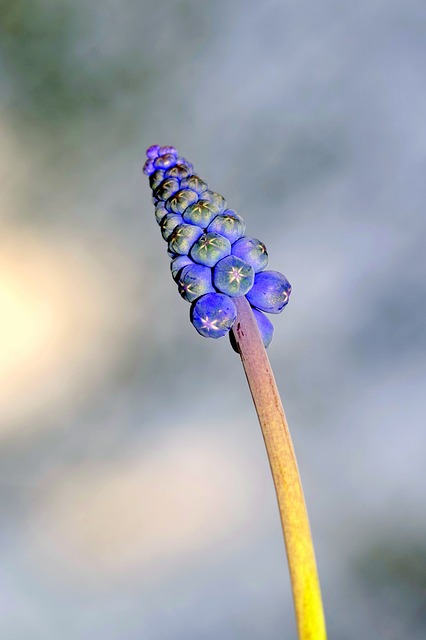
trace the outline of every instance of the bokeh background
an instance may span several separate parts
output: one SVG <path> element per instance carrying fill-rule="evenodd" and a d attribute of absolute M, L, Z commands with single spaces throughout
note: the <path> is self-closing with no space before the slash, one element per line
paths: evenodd
<path fill-rule="evenodd" d="M 196 1 L 2 0 L 0 7 L 0 589 L 0 636 L 6 640 L 214 640 L 295 638 L 289 583 L 277 510 L 265 452 L 241 366 L 226 339 L 216 343 L 200 338 L 188 321 L 188 305 L 179 298 L 169 274 L 165 246 L 155 223 L 147 178 L 140 173 L 147 145 L 172 143 L 245 219 L 249 233 L 267 243 L 271 268 L 284 272 L 293 284 L 292 300 L 282 316 L 275 318 L 276 332 L 270 356 L 288 413 L 312 522 L 330 635 L 337 640 L 417 640 L 426 636 L 425 324 L 426 10 L 423 0 L 363 0 L 353 3 L 277 0 Z"/>

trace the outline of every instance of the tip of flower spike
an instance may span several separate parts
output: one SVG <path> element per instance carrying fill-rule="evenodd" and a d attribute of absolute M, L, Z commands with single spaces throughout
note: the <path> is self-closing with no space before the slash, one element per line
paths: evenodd
<path fill-rule="evenodd" d="M 168 255 L 172 260 L 171 269 L 173 277 L 178 284 L 180 294 L 191 304 L 191 322 L 203 337 L 218 338 L 228 333 L 236 318 L 236 305 L 232 301 L 244 295 L 252 308 L 265 348 L 270 344 L 273 334 L 273 325 L 262 312 L 279 314 L 287 303 L 292 289 L 287 279 L 280 272 L 266 271 L 268 255 L 265 245 L 257 239 L 246 236 L 244 220 L 232 209 L 228 209 L 224 197 L 209 189 L 208 184 L 193 172 L 193 166 L 171 146 L 153 145 L 147 149 L 144 171 L 148 176 L 155 207 L 155 217 L 160 227 L 163 238 L 168 242 Z"/>
<path fill-rule="evenodd" d="M 175 147 L 169 146 L 152 145 L 146 150 L 146 154 L 147 158 L 152 159 L 156 159 L 157 157 L 169 154 L 173 155 L 177 157 L 178 153 Z"/>

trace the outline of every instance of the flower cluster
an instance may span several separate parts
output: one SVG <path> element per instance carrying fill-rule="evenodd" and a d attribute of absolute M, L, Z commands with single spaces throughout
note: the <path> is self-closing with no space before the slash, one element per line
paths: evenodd
<path fill-rule="evenodd" d="M 236 319 L 237 313 L 233 298 L 245 295 L 252 307 L 265 347 L 269 345 L 273 336 L 273 325 L 263 312 L 273 314 L 280 313 L 288 302 L 291 286 L 283 274 L 265 269 L 268 264 L 268 255 L 265 245 L 257 239 L 246 236 L 244 220 L 233 209 L 229 209 L 224 198 L 219 194 L 209 189 L 208 184 L 194 173 L 192 164 L 178 154 L 174 147 L 153 145 L 147 151 L 147 159 L 143 171 L 148 175 L 155 205 L 155 215 L 163 237 L 168 242 L 168 253 L 171 258 L 171 271 L 181 296 L 191 304 L 190 321 L 203 337 L 219 338 L 228 333 Z"/>

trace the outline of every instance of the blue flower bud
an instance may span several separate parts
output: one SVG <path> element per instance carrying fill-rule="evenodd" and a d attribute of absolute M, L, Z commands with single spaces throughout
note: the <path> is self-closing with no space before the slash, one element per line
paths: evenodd
<path fill-rule="evenodd" d="M 190 176 L 192 172 L 186 164 L 176 164 L 176 165 L 167 170 L 165 174 L 166 177 L 174 177 L 180 180 Z"/>
<path fill-rule="evenodd" d="M 186 208 L 198 200 L 198 195 L 192 190 L 185 189 L 177 192 L 170 198 L 166 202 L 166 208 L 172 212 L 177 213 L 183 213 Z"/>
<path fill-rule="evenodd" d="M 163 219 L 161 223 L 161 231 L 163 238 L 167 241 L 171 235 L 176 226 L 183 223 L 183 217 L 179 214 L 167 214 Z"/>
<path fill-rule="evenodd" d="M 188 188 L 194 191 L 200 196 L 204 191 L 208 190 L 208 186 L 206 182 L 196 175 L 192 175 L 182 180 L 181 184 L 181 188 Z"/>
<path fill-rule="evenodd" d="M 165 156 L 163 155 L 170 154 L 174 156 L 177 157 L 178 153 L 176 149 L 172 146 L 163 146 L 159 148 L 158 155 Z"/>
<path fill-rule="evenodd" d="M 217 208 L 217 214 L 222 213 L 226 208 L 226 202 L 222 195 L 219 194 L 210 190 L 203 192 L 203 198 L 213 203 Z"/>
<path fill-rule="evenodd" d="M 193 245 L 203 233 L 203 229 L 191 224 L 180 224 L 175 227 L 172 233 L 168 239 L 168 248 L 175 253 L 181 255 L 187 255 Z"/>
<path fill-rule="evenodd" d="M 216 215 L 217 209 L 214 204 L 204 199 L 201 199 L 186 208 L 183 214 L 183 218 L 187 223 L 195 225 L 205 229 Z"/>
<path fill-rule="evenodd" d="M 148 148 L 146 152 L 146 156 L 150 159 L 155 159 L 159 154 L 160 146 L 158 145 L 152 145 L 152 146 Z"/>
<path fill-rule="evenodd" d="M 190 257 L 186 255 L 180 255 L 175 257 L 170 264 L 170 267 L 173 279 L 176 281 L 179 278 L 180 272 L 183 268 L 183 267 L 194 264 Z"/>
<path fill-rule="evenodd" d="M 217 233 L 204 233 L 192 247 L 190 254 L 191 258 L 196 262 L 207 266 L 212 267 L 221 259 L 230 254 L 231 250 L 231 246 L 229 240 Z"/>
<path fill-rule="evenodd" d="M 153 196 L 160 200 L 165 201 L 177 192 L 180 188 L 180 182 L 175 178 L 169 177 L 165 178 L 155 190 Z"/>
<path fill-rule="evenodd" d="M 269 346 L 272 341 L 274 333 L 274 327 L 272 323 L 267 316 L 266 316 L 260 311 L 254 308 L 252 310 L 256 320 L 262 339 L 265 349 Z"/>
<path fill-rule="evenodd" d="M 151 174 L 149 178 L 150 188 L 154 191 L 164 179 L 164 171 L 159 169 L 158 170 Z"/>
<path fill-rule="evenodd" d="M 212 282 L 211 268 L 196 264 L 191 264 L 186 266 L 181 270 L 178 281 L 178 287 L 180 295 L 189 302 L 193 302 L 203 295 L 215 291 Z"/>
<path fill-rule="evenodd" d="M 245 226 L 243 219 L 233 210 L 229 209 L 223 212 L 223 214 L 217 215 L 208 226 L 207 231 L 219 233 L 227 238 L 232 244 L 244 234 Z"/>
<path fill-rule="evenodd" d="M 173 166 L 177 163 L 177 160 L 175 156 L 171 154 L 167 154 L 165 155 L 159 156 L 154 160 L 154 164 L 155 168 L 160 169 L 164 169 L 164 170 L 168 169 Z"/>
<path fill-rule="evenodd" d="M 232 254 L 251 264 L 255 272 L 259 272 L 266 268 L 269 259 L 265 245 L 257 239 L 248 237 L 242 237 L 233 244 L 232 249 Z"/>
<path fill-rule="evenodd" d="M 254 279 L 254 270 L 250 265 L 234 255 L 230 255 L 217 262 L 213 270 L 213 282 L 216 289 L 232 297 L 244 296 L 250 290 L 253 285 Z"/>
<path fill-rule="evenodd" d="M 143 172 L 147 175 L 151 175 L 155 170 L 155 168 L 154 163 L 152 159 L 148 158 L 143 167 Z"/>
<path fill-rule="evenodd" d="M 192 323 L 196 329 L 203 337 L 214 338 L 219 338 L 227 334 L 235 321 L 237 315 L 237 311 L 232 299 L 223 294 L 217 293 L 208 293 L 197 300 L 192 306 L 190 315 Z"/>
<path fill-rule="evenodd" d="M 291 285 L 283 274 L 275 271 L 264 271 L 256 274 L 253 286 L 246 296 L 251 305 L 262 311 L 269 313 L 276 314 L 281 312 L 288 302 L 291 291 Z"/>
<path fill-rule="evenodd" d="M 177 163 L 183 165 L 185 165 L 188 169 L 191 176 L 193 173 L 193 165 L 187 160 L 183 157 L 181 156 L 177 158 Z"/>
<path fill-rule="evenodd" d="M 169 213 L 165 207 L 165 206 L 164 202 L 160 201 L 158 201 L 155 206 L 155 217 L 158 224 L 160 225 L 164 217 L 169 214 Z"/>

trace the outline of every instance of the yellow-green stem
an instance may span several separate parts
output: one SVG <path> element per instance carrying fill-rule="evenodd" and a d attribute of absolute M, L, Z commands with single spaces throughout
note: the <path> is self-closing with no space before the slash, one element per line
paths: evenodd
<path fill-rule="evenodd" d="M 305 502 L 295 455 L 284 411 L 271 367 L 251 308 L 245 297 L 234 298 L 238 314 L 232 330 L 242 362 L 258 416 L 264 439 L 275 486 L 285 542 L 290 574 L 299 640 L 326 640 L 326 630 L 319 582 L 313 545 Z"/>

